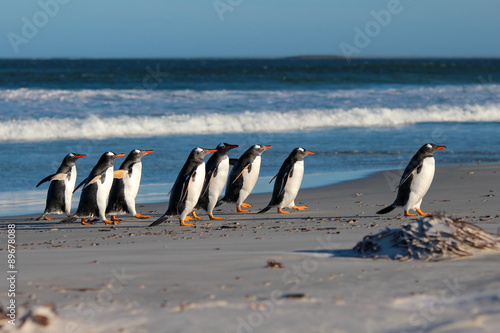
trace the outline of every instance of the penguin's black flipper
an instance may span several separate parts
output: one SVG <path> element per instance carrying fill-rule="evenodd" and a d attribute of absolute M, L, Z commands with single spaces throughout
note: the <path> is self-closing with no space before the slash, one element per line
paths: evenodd
<path fill-rule="evenodd" d="M 405 170 L 402 176 L 399 185 L 395 188 L 397 189 L 403 185 L 413 174 L 413 173 L 416 169 L 418 174 L 419 173 L 422 166 L 422 163 L 421 163 L 417 165 L 413 165 L 410 163 Z"/>
<path fill-rule="evenodd" d="M 268 206 L 258 212 L 257 213 L 257 214 L 261 214 L 266 212 L 270 210 L 272 207 L 272 205 L 268 205 Z"/>
<path fill-rule="evenodd" d="M 269 182 L 269 184 L 278 176 L 278 172 L 277 174 L 275 174 Z"/>
<path fill-rule="evenodd" d="M 170 215 L 164 215 L 162 216 L 158 219 L 149 225 L 148 227 L 151 227 L 156 226 L 168 220 L 169 216 Z"/>
<path fill-rule="evenodd" d="M 36 186 L 37 187 L 43 183 L 49 181 L 53 180 L 51 179 L 57 174 L 53 174 L 51 175 L 50 175 L 45 178 L 39 182 Z"/>
<path fill-rule="evenodd" d="M 395 205 L 391 205 L 389 206 L 384 208 L 376 212 L 376 214 L 386 214 L 394 210 L 396 207 Z"/>
<path fill-rule="evenodd" d="M 80 188 L 83 184 L 84 186 L 84 184 L 87 180 L 87 178 L 86 178 L 77 186 L 76 186 L 73 192 L 74 193 L 76 192 L 78 188 Z"/>
<path fill-rule="evenodd" d="M 75 222 L 78 218 L 79 217 L 71 216 L 67 218 L 60 221 L 58 224 L 63 224 Z"/>

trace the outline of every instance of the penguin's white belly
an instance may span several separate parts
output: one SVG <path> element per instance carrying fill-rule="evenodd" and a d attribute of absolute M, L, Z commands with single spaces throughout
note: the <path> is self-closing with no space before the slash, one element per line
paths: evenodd
<path fill-rule="evenodd" d="M 237 204 L 240 206 L 249 195 L 253 189 L 259 177 L 261 161 L 261 157 L 257 156 L 251 164 L 251 168 L 249 167 L 244 170 L 241 176 L 243 180 L 242 188 L 240 190 L 239 196 Z M 248 171 L 250 168 L 250 172 Z"/>
<path fill-rule="evenodd" d="M 68 177 L 64 177 L 65 191 L 64 195 L 65 201 L 65 212 L 68 216 L 69 215 L 71 210 L 72 196 L 75 186 L 77 175 L 76 165 L 75 167 L 74 165 L 71 169 L 69 180 Z"/>
<path fill-rule="evenodd" d="M 142 167 L 142 163 L 135 163 L 132 168 L 132 172 L 131 176 L 128 174 L 123 177 L 125 202 L 126 202 L 129 210 L 132 215 L 135 215 L 135 199 L 137 195 L 139 188 L 141 179 Z"/>
<path fill-rule="evenodd" d="M 217 174 L 211 181 L 209 188 L 208 189 L 209 205 L 210 207 L 212 202 L 215 205 L 218 199 L 224 188 L 227 178 L 229 170 L 229 158 L 226 156 L 219 164 L 217 168 Z"/>
<path fill-rule="evenodd" d="M 205 163 L 201 163 L 196 170 L 196 175 L 193 181 L 192 177 L 189 182 L 187 196 L 186 195 L 185 207 L 180 216 L 182 220 L 188 213 L 192 212 L 198 201 L 203 187 L 205 175 Z"/>
<path fill-rule="evenodd" d="M 105 181 L 102 183 L 99 181 L 96 182 L 98 186 L 97 187 L 96 199 L 99 213 L 102 220 L 105 216 L 106 205 L 107 201 L 112 185 L 113 181 L 113 177 L 114 167 L 109 167 L 106 171 Z"/>
<path fill-rule="evenodd" d="M 303 178 L 304 170 L 304 161 L 298 161 L 293 165 L 293 170 L 292 177 L 288 181 L 284 189 L 284 194 L 282 202 L 277 206 L 280 208 L 290 207 L 294 205 L 294 201 L 298 193 Z"/>
<path fill-rule="evenodd" d="M 414 172 L 412 182 L 410 188 L 410 193 L 408 201 L 404 208 L 405 210 L 412 209 L 419 209 L 423 198 L 429 189 L 433 179 L 435 171 L 435 161 L 433 157 L 428 157 L 423 160 L 422 168 L 420 173 Z"/>

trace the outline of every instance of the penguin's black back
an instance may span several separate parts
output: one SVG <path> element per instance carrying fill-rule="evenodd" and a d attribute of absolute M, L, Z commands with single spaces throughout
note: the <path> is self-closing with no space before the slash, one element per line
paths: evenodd
<path fill-rule="evenodd" d="M 110 191 L 108 203 L 106 210 L 106 214 L 113 212 L 122 212 L 130 214 L 127 204 L 125 200 L 125 196 L 123 194 L 125 189 L 125 185 L 123 179 L 119 178 L 115 178 L 113 181 L 112 187 Z"/>
<path fill-rule="evenodd" d="M 181 198 L 182 192 L 185 185 L 186 187 L 191 177 L 196 177 L 196 170 L 200 164 L 204 162 L 202 158 L 196 158 L 192 151 L 191 153 L 178 175 L 178 176 L 171 191 L 171 194 L 167 211 L 165 214 L 167 216 L 175 216 L 180 214 L 184 210 L 185 206 L 185 198 Z"/>
<path fill-rule="evenodd" d="M 51 181 L 48 189 L 46 201 L 46 206 L 45 211 L 46 213 L 57 212 L 66 212 L 65 195 L 66 185 L 64 181 Z"/>
<path fill-rule="evenodd" d="M 98 183 L 92 183 L 83 189 L 81 194 L 79 204 L 75 216 L 90 217 L 99 217 L 99 212 L 97 202 L 97 197 Z"/>

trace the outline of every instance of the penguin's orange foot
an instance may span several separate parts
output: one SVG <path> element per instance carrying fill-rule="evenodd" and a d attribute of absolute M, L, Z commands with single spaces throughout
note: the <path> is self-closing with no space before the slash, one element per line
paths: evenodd
<path fill-rule="evenodd" d="M 405 216 L 409 216 L 409 217 L 413 216 L 417 216 L 417 214 L 410 214 L 408 210 L 405 210 L 404 213 Z"/>
<path fill-rule="evenodd" d="M 246 208 L 250 208 L 253 206 L 250 204 L 246 203 L 242 203 L 241 206 Z"/>
<path fill-rule="evenodd" d="M 151 216 L 146 215 L 142 215 L 137 213 L 137 214 L 134 215 L 134 217 L 140 219 L 144 219 L 151 218 Z"/>
<path fill-rule="evenodd" d="M 186 216 L 184 220 L 186 221 L 190 221 L 194 219 L 193 218 L 189 216 Z"/>
<path fill-rule="evenodd" d="M 239 213 L 244 212 L 249 212 L 249 210 L 245 210 L 241 209 L 241 206 L 237 206 L 237 212 L 241 212 Z"/>
<path fill-rule="evenodd" d="M 104 219 L 104 223 L 107 224 L 116 224 L 114 223 L 118 224 L 120 222 L 116 221 L 114 222 L 107 219 Z"/>
<path fill-rule="evenodd" d="M 209 214 L 210 221 L 211 220 L 221 220 L 224 218 L 220 217 L 216 217 L 212 214 Z"/>
<path fill-rule="evenodd" d="M 200 220 L 202 220 L 202 218 L 201 218 L 198 216 L 197 216 L 195 211 L 193 211 L 192 214 L 193 218 Z"/>
<path fill-rule="evenodd" d="M 283 214 L 287 214 L 290 212 L 282 210 L 282 208 L 278 208 L 278 213 Z"/>
<path fill-rule="evenodd" d="M 124 219 L 116 218 L 116 216 L 114 215 L 111 216 L 111 221 L 115 222 L 119 222 L 124 221 Z"/>
<path fill-rule="evenodd" d="M 95 223 L 93 222 L 86 222 L 84 217 L 83 219 L 82 217 L 81 222 L 81 224 L 84 225 L 92 225 Z"/>
<path fill-rule="evenodd" d="M 44 217 L 43 220 L 45 220 L 49 221 L 54 220 L 54 218 L 46 217 Z"/>
<path fill-rule="evenodd" d="M 417 213 L 422 216 L 428 216 L 433 214 L 430 213 L 425 213 L 420 210 L 421 209 L 416 209 Z"/>
<path fill-rule="evenodd" d="M 308 208 L 308 206 L 304 206 L 306 205 L 302 206 L 293 206 L 292 208 L 295 210 L 304 210 Z"/>
<path fill-rule="evenodd" d="M 180 226 L 194 226 L 194 224 L 189 223 L 185 223 L 185 220 L 180 219 Z"/>

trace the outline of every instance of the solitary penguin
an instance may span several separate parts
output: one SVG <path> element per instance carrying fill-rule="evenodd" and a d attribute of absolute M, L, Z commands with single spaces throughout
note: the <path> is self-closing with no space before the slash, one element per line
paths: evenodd
<path fill-rule="evenodd" d="M 249 204 L 243 202 L 249 195 L 253 189 L 257 181 L 259 175 L 261 162 L 261 154 L 266 150 L 271 148 L 273 146 L 253 145 L 237 160 L 232 169 L 229 176 L 226 187 L 225 196 L 216 204 L 219 205 L 226 203 L 236 203 L 237 212 L 249 212 L 249 210 L 244 210 L 240 207 L 253 207 Z"/>
<path fill-rule="evenodd" d="M 218 201 L 228 177 L 230 160 L 227 154 L 230 150 L 238 147 L 238 145 L 233 145 L 226 143 L 220 143 L 217 147 L 215 152 L 206 163 L 205 174 L 205 179 L 201 195 L 196 207 L 196 209 L 204 209 L 208 213 L 210 220 L 219 220 L 223 218 L 213 216 L 213 211 Z M 193 212 L 193 217 L 198 218 L 194 210 Z"/>
<path fill-rule="evenodd" d="M 110 151 L 103 154 L 86 179 L 79 184 L 75 190 L 84 185 L 80 198 L 79 204 L 76 213 L 69 218 L 61 221 L 60 223 L 68 223 L 76 221 L 77 218 L 81 218 L 81 224 L 86 225 L 94 223 L 92 222 L 86 222 L 84 218 L 91 217 L 99 218 L 107 224 L 113 224 L 113 222 L 105 218 L 106 204 L 113 181 L 113 175 L 114 169 L 113 162 L 116 158 L 125 156 L 125 154 L 117 154 Z"/>
<path fill-rule="evenodd" d="M 437 150 L 445 149 L 445 146 L 439 146 L 429 143 L 422 146 L 419 150 L 413 157 L 404 171 L 399 184 L 397 196 L 392 205 L 378 211 L 377 214 L 385 214 L 390 212 L 397 207 L 403 207 L 405 216 L 417 216 L 417 214 L 409 214 L 410 209 L 416 210 L 419 215 L 432 215 L 429 213 L 425 213 L 420 210 L 421 203 L 431 184 L 435 173 L 435 161 L 433 155 Z"/>
<path fill-rule="evenodd" d="M 144 219 L 149 218 L 152 216 L 137 214 L 135 200 L 139 189 L 142 171 L 142 157 L 153 152 L 153 150 L 148 150 L 134 149 L 129 154 L 118 170 L 114 171 L 114 178 L 106 210 L 106 214 L 112 214 L 111 221 L 115 222 L 124 221 L 115 217 L 120 214 L 129 214 L 139 219 Z"/>
<path fill-rule="evenodd" d="M 50 183 L 47 194 L 45 212 L 36 219 L 38 220 L 54 220 L 46 216 L 50 214 L 60 214 L 64 213 L 68 216 L 70 216 L 71 204 L 72 196 L 76 181 L 77 173 L 75 161 L 87 155 L 71 153 L 66 155 L 56 172 L 56 173 L 48 176 L 39 182 L 36 187 L 40 186 L 44 182 L 50 181 Z"/>
<path fill-rule="evenodd" d="M 193 224 L 185 223 L 185 220 L 189 221 L 191 219 L 187 215 L 193 211 L 200 197 L 204 182 L 205 176 L 205 166 L 204 157 L 209 153 L 217 152 L 215 149 L 204 149 L 199 147 L 192 150 L 187 160 L 179 173 L 172 189 L 168 208 L 165 214 L 148 226 L 150 227 L 158 225 L 167 220 L 171 216 L 178 216 L 181 226 L 193 226 Z"/>
<path fill-rule="evenodd" d="M 273 207 L 277 206 L 278 210 L 278 213 L 290 213 L 286 211 L 281 210 L 286 207 L 290 207 L 296 210 L 303 210 L 309 208 L 306 206 L 296 206 L 294 201 L 298 193 L 302 180 L 304 172 L 304 157 L 315 152 L 308 151 L 303 148 L 299 147 L 294 149 L 284 162 L 279 171 L 270 182 L 275 178 L 276 178 L 272 196 L 268 206 L 257 213 L 264 213 Z"/>

